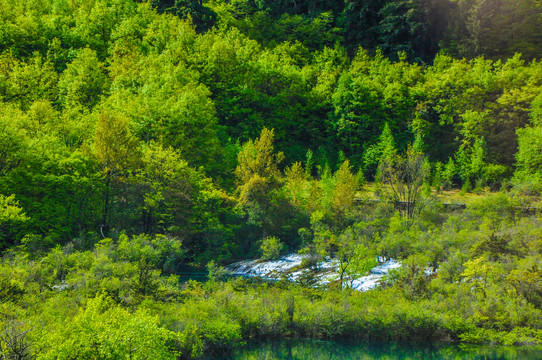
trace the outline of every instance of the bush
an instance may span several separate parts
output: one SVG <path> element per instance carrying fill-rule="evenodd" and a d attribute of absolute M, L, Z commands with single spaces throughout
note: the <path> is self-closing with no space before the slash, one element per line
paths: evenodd
<path fill-rule="evenodd" d="M 281 251 L 283 250 L 284 246 L 280 240 L 276 237 L 272 236 L 273 237 L 267 237 L 262 240 L 260 245 L 261 257 L 262 260 L 272 260 L 277 259 L 280 255 Z"/>
<path fill-rule="evenodd" d="M 65 321 L 41 340 L 47 349 L 42 357 L 53 359 L 85 358 L 118 359 L 122 358 L 141 359 L 149 358 L 162 359 L 175 359 L 177 354 L 170 348 L 170 344 L 177 338 L 176 334 L 160 326 L 158 318 L 149 314 L 146 310 L 142 309 L 132 313 L 120 307 L 109 298 L 100 295 L 93 299 L 89 299 L 85 307 L 72 319 Z"/>

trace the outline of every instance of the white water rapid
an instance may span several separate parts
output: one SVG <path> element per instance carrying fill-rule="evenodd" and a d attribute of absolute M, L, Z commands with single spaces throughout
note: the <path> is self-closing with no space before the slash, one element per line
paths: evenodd
<path fill-rule="evenodd" d="M 234 274 L 238 275 L 259 277 L 272 280 L 285 279 L 291 281 L 299 281 L 308 275 L 312 270 L 301 267 L 304 257 L 298 254 L 289 254 L 272 261 L 250 260 L 246 260 L 229 265 L 227 269 Z M 344 285 L 359 291 L 367 291 L 377 287 L 382 278 L 388 274 L 391 270 L 399 268 L 402 265 L 397 261 L 392 259 L 388 260 L 382 258 L 378 258 L 380 264 L 371 270 L 367 275 L 354 279 L 348 279 Z M 338 265 L 336 261 L 328 259 L 319 263 L 317 267 L 317 271 L 313 273 L 315 286 L 322 286 L 333 282 L 337 282 L 339 277 L 337 270 Z"/>

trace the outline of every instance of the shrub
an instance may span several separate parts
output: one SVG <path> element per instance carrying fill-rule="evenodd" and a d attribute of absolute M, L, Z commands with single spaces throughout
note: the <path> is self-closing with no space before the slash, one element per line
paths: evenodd
<path fill-rule="evenodd" d="M 276 237 L 272 236 L 273 237 L 267 237 L 262 240 L 260 245 L 261 257 L 262 260 L 272 260 L 276 259 L 280 256 L 280 252 L 283 250 L 284 246 L 280 240 Z"/>

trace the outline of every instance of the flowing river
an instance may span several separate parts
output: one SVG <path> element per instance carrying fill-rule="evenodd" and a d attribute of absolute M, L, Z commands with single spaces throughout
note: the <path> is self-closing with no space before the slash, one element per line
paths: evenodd
<path fill-rule="evenodd" d="M 213 357 L 208 359 L 241 360 L 353 360 L 459 360 L 532 360 L 542 359 L 542 347 L 504 347 L 449 345 L 419 345 L 364 343 L 342 342 L 314 340 L 284 340 L 250 344 L 237 350 L 230 357 Z"/>

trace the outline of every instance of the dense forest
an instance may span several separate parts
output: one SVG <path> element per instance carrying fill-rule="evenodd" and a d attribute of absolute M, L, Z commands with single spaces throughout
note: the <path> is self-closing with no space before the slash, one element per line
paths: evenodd
<path fill-rule="evenodd" d="M 286 336 L 399 340 L 441 340 L 479 343 L 532 344 L 542 342 L 542 82 L 542 4 L 534 0 L 345 0 L 341 1 L 193 0 L 0 0 L 0 355 L 0 359 L 49 359 L 192 358 L 211 353 L 225 353 L 248 339 Z M 325 257 L 336 259 L 350 276 L 363 274 L 376 256 L 398 259 L 404 265 L 374 290 L 363 294 L 350 290 L 341 280 L 325 289 L 312 288 L 310 278 L 300 284 L 239 279 L 223 281 L 223 265 L 245 258 L 273 258 L 284 252 L 303 252 L 308 269 Z M 206 283 L 179 283 L 179 269 L 186 264 L 208 267 L 210 280 Z M 451 206 L 445 194 L 459 193 L 476 198 L 463 206 Z"/>

